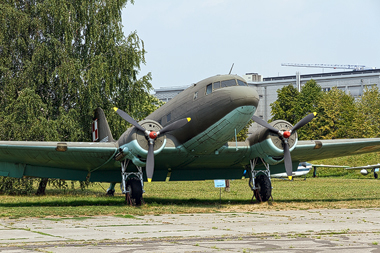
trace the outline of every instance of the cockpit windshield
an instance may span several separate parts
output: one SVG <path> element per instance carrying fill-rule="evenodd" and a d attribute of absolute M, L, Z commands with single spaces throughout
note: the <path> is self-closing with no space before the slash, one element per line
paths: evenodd
<path fill-rule="evenodd" d="M 247 83 L 240 80 L 237 80 L 238 85 L 241 86 L 248 86 Z"/>
<path fill-rule="evenodd" d="M 211 88 L 211 84 L 207 85 L 206 94 L 206 95 L 211 93 L 214 89 L 215 90 L 222 88 L 233 86 L 247 86 L 249 85 L 245 82 L 237 79 L 229 79 L 231 80 L 218 81 L 213 83 Z"/>
<path fill-rule="evenodd" d="M 232 86 L 236 86 L 236 80 L 234 79 L 229 80 L 221 81 L 221 86 L 222 88 Z"/>

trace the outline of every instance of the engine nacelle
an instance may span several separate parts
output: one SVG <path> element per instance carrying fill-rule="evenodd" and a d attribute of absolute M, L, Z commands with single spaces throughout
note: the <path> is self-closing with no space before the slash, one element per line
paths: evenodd
<path fill-rule="evenodd" d="M 283 161 L 284 157 L 284 153 L 283 142 L 282 138 L 276 133 L 271 132 L 266 127 L 259 126 L 256 132 L 249 136 L 246 140 L 251 148 L 251 158 L 262 157 L 264 161 L 271 165 L 277 164 Z M 288 122 L 284 120 L 278 120 L 268 123 L 281 131 L 285 131 L 290 130 L 293 126 Z M 288 139 L 289 147 L 290 151 L 294 150 L 298 140 L 297 132 L 294 132 Z"/>
<path fill-rule="evenodd" d="M 149 143 L 148 139 L 145 134 L 145 133 L 134 127 L 124 133 L 118 141 L 119 145 L 119 153 L 115 157 L 116 161 L 121 161 L 128 158 L 136 165 L 139 166 L 144 167 L 146 163 L 146 158 L 148 153 Z M 158 122 L 148 119 L 140 122 L 139 123 L 142 127 L 149 131 L 153 131 L 157 132 L 163 128 Z M 156 155 L 162 151 L 166 144 L 166 135 L 160 135 L 155 139 L 154 146 L 154 154 Z"/>
<path fill-rule="evenodd" d="M 369 174 L 367 170 L 365 169 L 363 169 L 359 172 L 364 176 L 365 176 Z"/>

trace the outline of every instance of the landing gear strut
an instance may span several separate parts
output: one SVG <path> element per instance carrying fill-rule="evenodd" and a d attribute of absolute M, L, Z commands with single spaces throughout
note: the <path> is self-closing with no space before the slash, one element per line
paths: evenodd
<path fill-rule="evenodd" d="M 256 159 L 250 160 L 251 173 L 250 176 L 249 185 L 251 189 L 253 192 L 253 196 L 251 200 L 251 202 L 253 201 L 253 197 L 255 197 L 258 202 L 264 202 L 269 200 L 271 196 L 272 187 L 271 184 L 270 175 L 269 164 L 268 164 L 261 158 L 259 158 L 266 168 L 265 170 L 255 170 L 255 166 L 257 165 L 258 159 L 258 158 L 254 158 Z"/>
<path fill-rule="evenodd" d="M 122 181 L 120 185 L 121 190 L 124 195 L 125 193 L 126 199 L 125 197 L 125 202 L 130 205 L 134 205 L 139 206 L 143 201 L 142 195 L 144 191 L 143 188 L 144 184 L 143 183 L 143 175 L 142 168 L 137 166 L 136 165 L 137 171 L 133 172 L 127 172 L 126 170 L 130 160 L 127 159 L 121 162 L 122 172 Z"/>
<path fill-rule="evenodd" d="M 115 184 L 117 183 L 110 183 L 110 185 L 106 192 L 106 196 L 114 196 L 115 190 Z"/>

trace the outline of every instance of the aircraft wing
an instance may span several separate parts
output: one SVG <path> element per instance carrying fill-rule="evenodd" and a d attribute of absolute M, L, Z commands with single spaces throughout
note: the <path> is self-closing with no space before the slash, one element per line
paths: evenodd
<path fill-rule="evenodd" d="M 331 168 L 349 168 L 349 166 L 347 166 L 341 165 L 343 166 L 337 165 L 332 165 L 316 164 L 312 164 L 312 167 L 316 167 Z"/>
<path fill-rule="evenodd" d="M 337 157 L 354 155 L 380 151 L 380 138 L 365 138 L 361 139 L 340 139 L 328 140 L 298 141 L 297 145 L 293 151 L 291 155 L 293 161 L 308 161 L 331 158 Z"/>
<path fill-rule="evenodd" d="M 77 180 L 85 180 L 88 173 L 101 169 L 109 169 L 114 168 L 115 161 L 112 159 L 117 151 L 116 143 L 107 142 L 51 142 L 5 141 L 0 141 L 0 176 L 20 177 L 29 175 L 34 176 L 57 178 L 77 178 Z"/>
<path fill-rule="evenodd" d="M 369 169 L 380 168 L 380 164 L 376 164 L 372 165 L 361 166 L 355 167 L 349 167 L 345 169 L 349 170 L 356 170 Z"/>

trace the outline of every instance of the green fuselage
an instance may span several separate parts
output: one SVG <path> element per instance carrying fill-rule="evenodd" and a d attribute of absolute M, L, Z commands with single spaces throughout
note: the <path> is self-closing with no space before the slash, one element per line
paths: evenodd
<path fill-rule="evenodd" d="M 170 170 L 172 180 L 190 180 L 215 178 L 215 170 L 220 172 L 224 170 L 237 175 L 232 178 L 241 177 L 245 165 L 249 164 L 249 146 L 239 143 L 240 151 L 236 153 L 236 143 L 232 149 L 227 144 L 249 121 L 257 109 L 259 97 L 255 89 L 248 87 L 243 78 L 233 75 L 220 75 L 203 80 L 193 85 L 181 93 L 146 118 L 160 123 L 163 127 L 179 119 L 190 117 L 191 121 L 181 128 L 166 134 L 165 148 L 155 156 L 155 172 L 153 180 L 165 180 Z M 133 141 L 130 129 L 119 140 L 119 147 Z M 242 154 L 246 153 L 245 160 Z"/>

